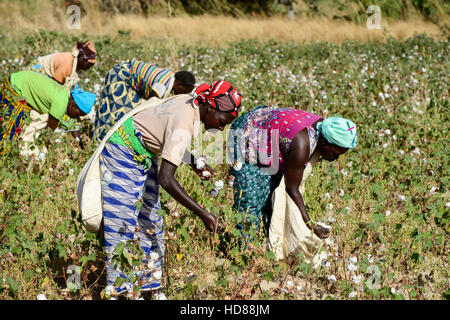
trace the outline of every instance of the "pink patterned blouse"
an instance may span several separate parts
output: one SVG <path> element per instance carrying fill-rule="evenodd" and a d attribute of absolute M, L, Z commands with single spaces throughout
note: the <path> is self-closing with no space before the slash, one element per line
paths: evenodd
<path fill-rule="evenodd" d="M 318 135 L 312 125 L 323 118 L 319 116 L 302 110 L 291 108 L 285 108 L 265 107 L 249 112 L 248 119 L 243 127 L 243 137 L 248 137 L 247 148 L 243 153 L 246 163 L 259 163 L 265 166 L 271 166 L 273 159 L 272 154 L 275 150 L 279 160 L 279 169 L 285 172 L 288 153 L 290 149 L 290 145 L 296 134 L 307 127 L 310 140 L 310 157 L 314 150 L 318 140 Z M 279 141 L 274 144 L 275 149 L 272 149 L 272 142 Z"/>

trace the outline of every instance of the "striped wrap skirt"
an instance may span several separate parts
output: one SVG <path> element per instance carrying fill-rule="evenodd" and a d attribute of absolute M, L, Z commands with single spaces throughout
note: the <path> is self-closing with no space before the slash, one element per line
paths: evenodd
<path fill-rule="evenodd" d="M 158 163 L 156 158 L 152 158 L 150 164 L 147 168 L 133 160 L 134 151 L 124 146 L 108 142 L 105 146 L 100 157 L 100 165 L 102 177 L 102 188 L 104 223 L 104 242 L 106 255 L 107 286 L 113 286 L 117 295 L 127 292 L 132 292 L 137 285 L 141 291 L 155 290 L 161 287 L 164 253 L 164 242 L 163 219 L 157 214 L 160 208 L 159 193 L 159 186 L 157 182 Z M 114 258 L 116 247 L 122 242 L 130 242 L 138 240 L 143 253 L 140 265 L 133 267 L 132 271 L 124 273 L 122 268 L 116 262 Z"/>

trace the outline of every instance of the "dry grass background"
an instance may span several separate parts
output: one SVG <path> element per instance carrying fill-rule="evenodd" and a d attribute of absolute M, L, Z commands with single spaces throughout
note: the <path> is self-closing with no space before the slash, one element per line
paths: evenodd
<path fill-rule="evenodd" d="M 134 15 L 126 15 L 118 14 L 111 16 L 98 10 L 95 4 L 86 1 L 81 17 L 81 29 L 69 29 L 66 23 L 68 15 L 64 6 L 57 6 L 48 1 L 44 1 L 26 6 L 21 2 L 2 1 L 0 3 L 0 26 L 3 31 L 18 32 L 29 30 L 43 29 L 69 32 L 75 34 L 113 35 L 123 31 L 133 37 L 146 37 L 162 39 L 174 39 L 181 43 L 208 42 L 214 45 L 222 45 L 230 41 L 249 39 L 289 41 L 303 42 L 330 41 L 339 43 L 349 39 L 359 41 L 381 40 L 389 36 L 398 39 L 404 39 L 419 33 L 425 33 L 433 37 L 439 37 L 441 32 L 438 26 L 430 22 L 417 18 L 406 21 L 389 21 L 381 16 L 381 23 L 382 29 L 368 29 L 365 24 L 357 24 L 345 21 L 331 20 L 324 18 L 307 18 L 297 17 L 292 22 L 281 17 L 263 18 L 240 18 L 209 16 L 197 16 L 193 17 L 185 16 L 174 17 L 154 16 L 146 17 Z"/>

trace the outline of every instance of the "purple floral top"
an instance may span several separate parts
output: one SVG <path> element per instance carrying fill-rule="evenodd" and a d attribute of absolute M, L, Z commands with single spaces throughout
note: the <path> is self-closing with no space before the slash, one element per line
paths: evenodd
<path fill-rule="evenodd" d="M 302 110 L 290 108 L 283 108 L 265 107 L 249 113 L 247 121 L 243 128 L 243 136 L 248 138 L 248 144 L 243 153 L 246 163 L 259 163 L 263 165 L 270 166 L 273 160 L 272 153 L 278 154 L 280 171 L 284 171 L 287 161 L 287 156 L 290 149 L 290 145 L 296 134 L 307 127 L 310 140 L 310 157 L 313 152 L 318 140 L 318 135 L 312 126 L 316 122 L 323 118 L 317 115 L 312 114 Z M 274 144 L 275 149 L 272 149 L 272 142 L 279 141 Z"/>

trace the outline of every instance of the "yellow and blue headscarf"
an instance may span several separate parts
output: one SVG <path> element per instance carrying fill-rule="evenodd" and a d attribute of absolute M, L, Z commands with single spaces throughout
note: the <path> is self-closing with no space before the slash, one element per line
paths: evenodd
<path fill-rule="evenodd" d="M 356 146 L 357 138 L 356 124 L 350 120 L 336 116 L 327 118 L 317 124 L 317 130 L 323 134 L 323 135 L 329 143 L 337 145 L 344 148 L 352 149 Z"/>

